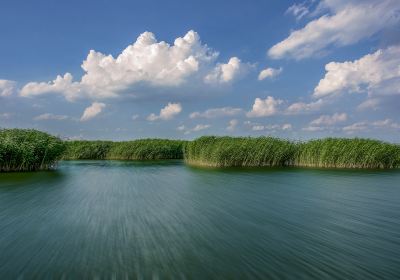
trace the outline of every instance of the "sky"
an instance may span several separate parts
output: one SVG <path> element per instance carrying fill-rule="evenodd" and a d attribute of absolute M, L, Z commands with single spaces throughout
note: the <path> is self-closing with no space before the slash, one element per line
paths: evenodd
<path fill-rule="evenodd" d="M 71 1 L 39 0 L 35 1 L 7 0 L 1 2 L 0 17 L 0 128 L 34 128 L 68 139 L 92 139 L 125 140 L 143 138 L 193 139 L 205 135 L 256 136 L 272 136 L 298 140 L 326 137 L 366 137 L 399 143 L 400 129 L 400 0 L 320 0 L 286 1 L 261 0 L 199 1 L 127 1 L 121 0 Z"/>

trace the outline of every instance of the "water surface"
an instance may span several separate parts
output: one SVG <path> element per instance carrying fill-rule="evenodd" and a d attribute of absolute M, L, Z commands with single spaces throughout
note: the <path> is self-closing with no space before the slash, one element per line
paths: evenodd
<path fill-rule="evenodd" d="M 0 279 L 58 278 L 71 279 L 81 278 L 118 279 L 315 279 L 400 279 L 400 171 L 288 169 L 235 169 L 219 170 L 191 168 L 179 161 L 157 162 L 87 161 L 61 162 L 57 171 L 49 172 L 0 174 Z"/>

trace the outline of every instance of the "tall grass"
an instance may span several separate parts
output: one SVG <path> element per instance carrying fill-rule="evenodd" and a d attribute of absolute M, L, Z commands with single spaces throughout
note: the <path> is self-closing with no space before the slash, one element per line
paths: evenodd
<path fill-rule="evenodd" d="M 268 166 L 292 166 L 315 167 L 358 168 L 393 168 L 400 167 L 400 146 L 375 140 L 365 139 L 361 139 L 329 138 L 304 142 L 295 142 L 269 137 L 261 137 L 257 138 L 243 137 L 234 138 L 230 137 L 220 137 L 209 136 L 199 138 L 187 144 L 185 150 L 185 160 L 188 164 L 215 167 L 241 166 L 245 167 Z"/>
<path fill-rule="evenodd" d="M 83 140 L 81 141 L 66 141 L 66 150 L 63 155 L 63 159 L 71 160 L 73 159 L 77 160 L 82 159 L 99 160 L 106 159 L 111 147 L 114 143 L 110 141 L 89 141 Z"/>
<path fill-rule="evenodd" d="M 376 140 L 353 138 L 355 139 L 337 138 L 327 138 L 325 139 L 313 140 L 308 142 L 299 144 L 299 148 L 295 161 L 295 165 L 300 166 L 324 167 L 347 168 L 391 168 L 400 167 L 400 146 Z"/>
<path fill-rule="evenodd" d="M 65 144 L 58 138 L 50 135 L 46 133 L 34 130 L 24 129 L 4 129 L 0 131 L 0 171 L 4 172 L 13 171 L 29 171 L 42 170 L 52 168 L 63 153 L 65 149 Z"/>
<path fill-rule="evenodd" d="M 257 138 L 243 137 L 236 138 L 228 137 L 203 136 L 187 144 L 185 150 L 185 161 L 189 164 L 216 167 L 243 166 L 283 166 L 292 165 L 297 149 L 297 145 L 292 142 L 271 137 L 259 137 Z"/>
<path fill-rule="evenodd" d="M 59 158 L 70 160 L 78 159 L 143 160 L 172 159 L 184 159 L 187 164 L 215 167 L 231 167 L 284 166 L 319 167 L 348 168 L 393 168 L 400 167 L 400 145 L 388 143 L 376 140 L 364 139 L 327 138 L 305 142 L 297 142 L 270 137 L 260 137 L 256 138 L 246 137 L 225 137 L 205 136 L 192 141 L 171 140 L 163 139 L 145 139 L 121 142 L 103 141 L 62 141 L 58 138 L 37 130 L 13 129 L 2 129 L 0 133 L 0 171 L 32 171 L 52 168 Z"/>
<path fill-rule="evenodd" d="M 62 159 L 72 160 L 75 159 L 96 159 L 100 160 L 104 159 L 119 160 L 146 160 L 169 159 L 183 159 L 183 148 L 187 141 L 160 139 L 143 139 L 139 140 L 127 141 L 122 142 L 100 141 L 67 141 L 67 149 Z"/>

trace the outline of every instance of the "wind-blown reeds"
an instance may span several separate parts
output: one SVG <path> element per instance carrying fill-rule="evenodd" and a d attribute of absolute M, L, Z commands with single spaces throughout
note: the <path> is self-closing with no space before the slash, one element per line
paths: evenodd
<path fill-rule="evenodd" d="M 228 137 L 223 137 L 205 136 L 188 143 L 185 149 L 185 161 L 190 164 L 196 165 L 216 167 L 243 166 L 285 166 L 292 165 L 297 149 L 297 145 L 292 142 L 271 137 L 260 137 L 256 138 L 246 137 L 240 137 L 236 138 Z"/>
<path fill-rule="evenodd" d="M 68 160 L 85 159 L 102 160 L 106 159 L 115 160 L 149 160 L 172 159 L 184 159 L 186 163 L 193 165 L 216 167 L 246 167 L 275 166 L 321 167 L 340 168 L 400 168 L 400 145 L 388 143 L 376 140 L 366 139 L 327 138 L 305 142 L 298 142 L 269 137 L 227 137 L 205 136 L 192 141 L 188 141 L 161 139 L 145 139 L 121 142 L 103 141 L 62 141 L 58 138 L 37 130 L 15 129 L 2 129 L 0 133 L 0 171 L 29 171 L 51 169 L 60 158 Z"/>
<path fill-rule="evenodd" d="M 355 138 L 354 139 L 338 138 L 328 138 L 324 139 L 312 140 L 305 143 L 300 143 L 295 161 L 295 165 L 300 166 L 323 167 L 348 168 L 394 168 L 400 166 L 400 146 L 376 140 Z"/>
<path fill-rule="evenodd" d="M 27 129 L 4 129 L 0 131 L 0 171 L 6 172 L 13 171 L 29 171 L 44 170 L 52 168 L 63 153 L 65 149 L 65 144 L 58 138 L 43 132 Z"/>
<path fill-rule="evenodd" d="M 183 159 L 183 148 L 186 142 L 187 141 L 162 139 L 142 139 L 138 140 L 118 142 L 104 141 L 67 141 L 67 149 L 62 159 L 72 160 L 75 159 L 95 159 L 100 160 L 104 159 L 117 160 L 147 160 L 170 159 Z"/>
<path fill-rule="evenodd" d="M 291 166 L 314 167 L 357 168 L 395 168 L 400 166 L 400 146 L 376 140 L 364 139 L 329 138 L 304 142 L 295 142 L 269 137 L 260 137 L 256 138 L 246 137 L 220 137 L 208 136 L 206 137 L 201 137 L 187 144 L 185 150 L 185 161 L 189 164 L 202 166 L 219 167 L 241 166 L 246 167 L 269 166 Z"/>

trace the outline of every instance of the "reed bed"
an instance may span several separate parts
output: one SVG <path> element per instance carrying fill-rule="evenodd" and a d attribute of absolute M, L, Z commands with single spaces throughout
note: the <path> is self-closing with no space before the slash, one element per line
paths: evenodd
<path fill-rule="evenodd" d="M 148 160 L 171 159 L 183 159 L 183 149 L 187 141 L 162 139 L 143 139 L 139 140 L 127 141 L 122 142 L 100 141 L 68 141 L 66 151 L 62 159 L 71 160 L 82 159 L 101 160 L 105 159 L 114 160 Z"/>
<path fill-rule="evenodd" d="M 325 138 L 327 139 L 312 140 L 305 143 L 300 143 L 299 146 L 295 161 L 295 166 L 301 166 L 339 168 L 393 168 L 400 167 L 400 145 L 393 144 L 371 139 L 364 139 L 356 138 L 352 139 L 340 138 Z"/>
<path fill-rule="evenodd" d="M 49 169 L 54 167 L 58 159 L 73 160 L 85 159 L 100 160 L 149 160 L 172 159 L 184 159 L 186 163 L 193 165 L 215 167 L 235 167 L 288 166 L 311 167 L 344 168 L 400 168 L 400 145 L 369 139 L 328 138 L 303 142 L 298 142 L 269 137 L 226 137 L 204 136 L 192 141 L 188 141 L 161 139 L 145 139 L 121 142 L 103 141 L 62 141 L 58 138 L 40 131 L 25 129 L 2 129 L 0 133 L 0 172 L 11 171 L 31 171 Z"/>
<path fill-rule="evenodd" d="M 246 137 L 237 137 L 239 138 L 225 137 L 205 136 L 197 139 L 187 144 L 185 150 L 185 160 L 188 164 L 215 167 L 252 166 L 250 167 L 261 166 L 285 166 L 292 165 L 297 149 L 296 143 L 286 140 L 270 137 L 260 137 L 256 138 Z"/>
<path fill-rule="evenodd" d="M 58 160 L 62 155 L 65 149 L 65 144 L 58 138 L 43 132 L 27 129 L 2 129 L 0 132 L 0 172 L 23 171 L 28 171 L 45 170 L 53 168 Z"/>
<path fill-rule="evenodd" d="M 225 137 L 205 136 L 197 139 L 187 144 L 185 150 L 185 162 L 192 165 L 215 167 L 233 167 L 237 166 L 246 167 L 271 166 L 327 167 L 338 168 L 395 168 L 400 167 L 400 146 L 376 140 L 364 139 L 329 138 L 304 142 L 296 142 L 269 137 L 260 137 L 256 138 L 246 137 Z"/>

